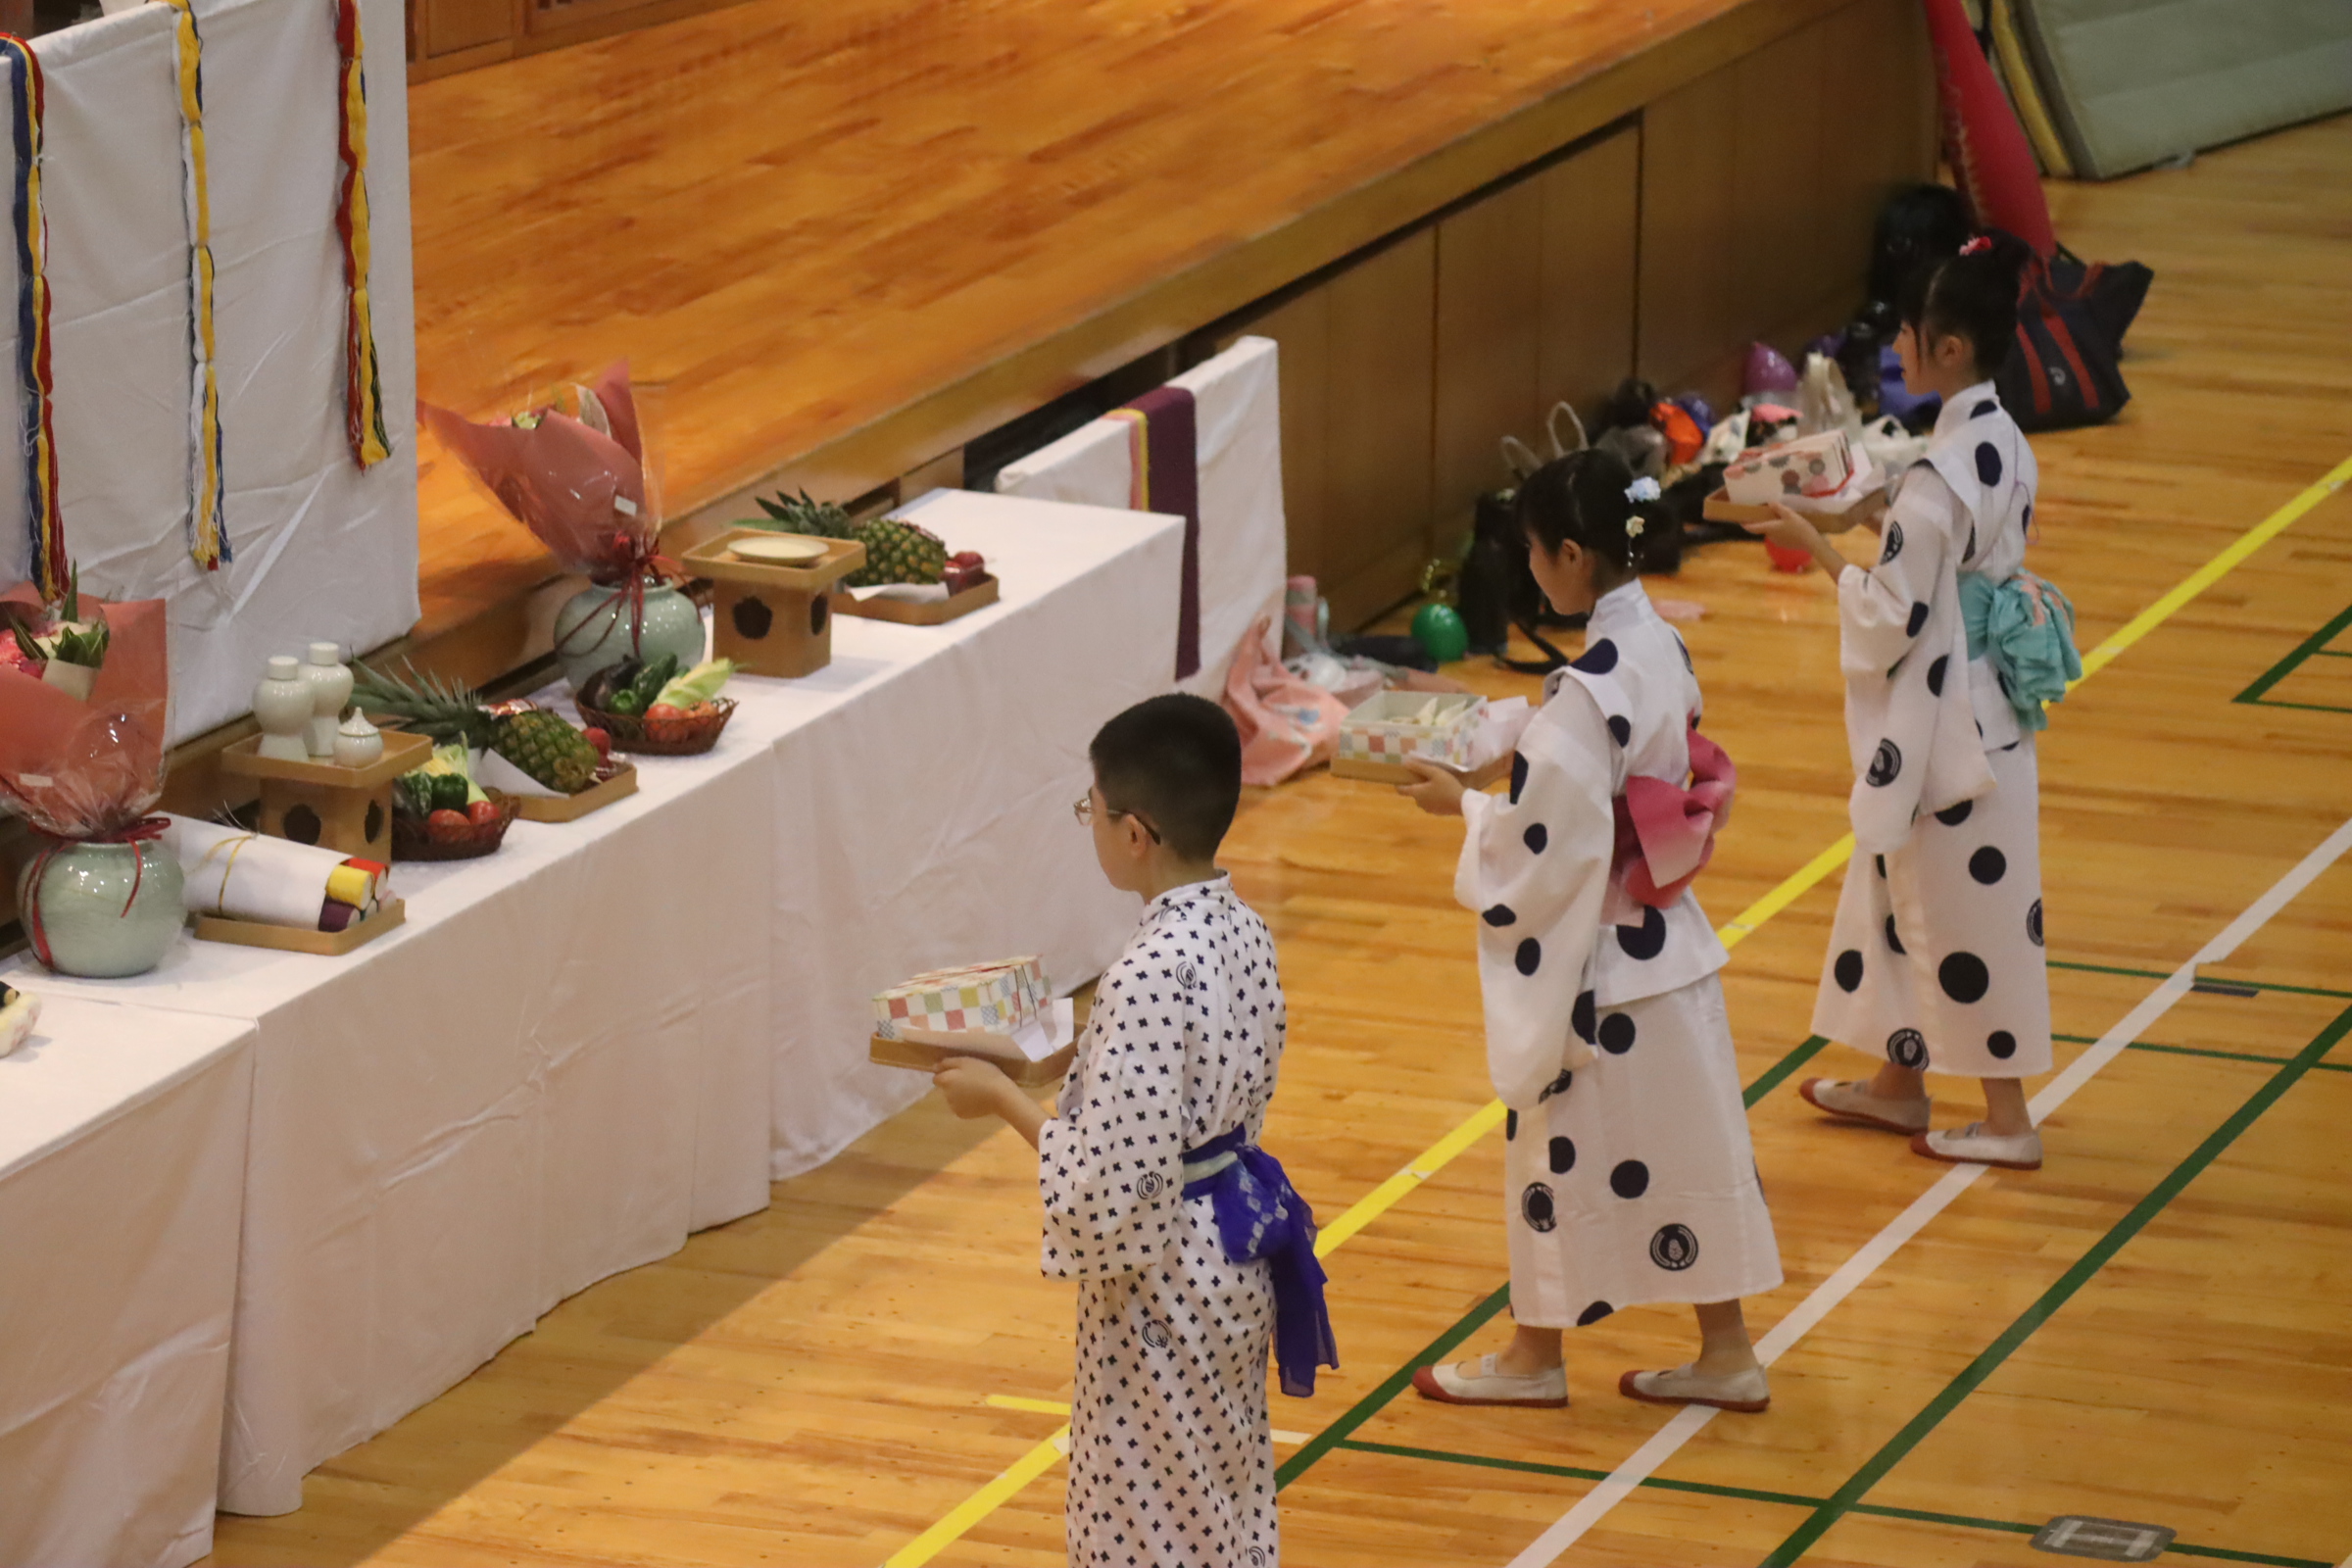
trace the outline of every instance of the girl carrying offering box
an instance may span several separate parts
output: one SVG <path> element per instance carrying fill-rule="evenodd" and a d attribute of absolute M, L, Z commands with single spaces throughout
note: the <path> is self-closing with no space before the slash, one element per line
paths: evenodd
<path fill-rule="evenodd" d="M 1411 762 L 1421 782 L 1399 787 L 1429 812 L 1466 817 L 1454 896 L 1477 913 L 1490 1074 L 1506 1107 L 1506 1211 L 1515 1336 L 1503 1350 L 1417 1370 L 1414 1387 L 1427 1398 L 1456 1404 L 1566 1406 L 1562 1332 L 1640 1302 L 1693 1304 L 1703 1344 L 1695 1361 L 1669 1371 L 1626 1371 L 1619 1392 L 1636 1399 L 1761 1412 L 1771 1396 L 1744 1324 L 1740 1298 L 1782 1283 L 1774 1232 L 1755 1167 L 1719 975 L 1728 956 L 1690 889 L 1729 809 L 1736 776 L 1728 758 L 1698 732 L 1702 701 L 1688 648 L 1653 609 L 1635 571 L 1637 540 L 1650 522 L 1636 507 L 1659 495 L 1609 451 L 1587 450 L 1544 466 L 1521 486 L 1516 509 L 1535 577 L 1557 612 L 1591 613 L 1583 655 L 1547 679 L 1544 701 L 1506 760 L 1470 777 L 1476 786 L 1509 775 L 1508 797 L 1495 799 L 1432 763 Z"/>
<path fill-rule="evenodd" d="M 2038 856 L 2036 732 L 2080 669 L 2066 597 L 2023 569 L 2038 476 L 2034 454 L 1992 386 L 2016 330 L 2020 245 L 1978 238 L 1957 255 L 1932 260 L 1907 287 L 1897 347 L 1909 390 L 1944 399 L 1925 459 L 1901 476 L 1872 567 L 1848 563 L 1806 516 L 1790 510 L 1751 528 L 1783 547 L 1809 552 L 1838 585 L 1848 741 L 1856 779 L 1848 804 L 1855 839 L 1812 1019 L 1815 1032 L 1885 1057 L 1871 1081 L 1807 1080 L 1802 1096 L 1830 1115 L 1909 1136 L 1915 1152 L 1939 1160 L 2036 1169 L 2043 1154 L 2021 1082 L 2053 1066 Z M 1983 1081 L 1986 1107 L 1983 1121 L 1934 1132 L 1923 1073 L 1930 1068 Z"/>

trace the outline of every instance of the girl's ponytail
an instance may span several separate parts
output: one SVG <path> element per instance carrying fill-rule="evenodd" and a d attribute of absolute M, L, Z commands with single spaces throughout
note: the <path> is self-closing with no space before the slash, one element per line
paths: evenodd
<path fill-rule="evenodd" d="M 1999 374 L 2017 331 L 2017 310 L 2024 268 L 2034 252 L 2021 240 L 1998 230 L 1970 239 L 1956 254 L 1930 259 L 1912 272 L 1899 303 L 1901 320 L 1919 336 L 1958 336 L 1969 342 L 1979 375 L 1987 379 Z"/>

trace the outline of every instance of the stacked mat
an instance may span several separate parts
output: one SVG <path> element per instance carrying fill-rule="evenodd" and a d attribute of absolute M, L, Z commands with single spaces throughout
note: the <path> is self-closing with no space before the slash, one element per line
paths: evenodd
<path fill-rule="evenodd" d="M 2049 173 L 2108 179 L 2172 158 L 2352 108 L 2352 6 L 2337 0 L 1983 0 L 2001 77 L 2040 162 Z"/>

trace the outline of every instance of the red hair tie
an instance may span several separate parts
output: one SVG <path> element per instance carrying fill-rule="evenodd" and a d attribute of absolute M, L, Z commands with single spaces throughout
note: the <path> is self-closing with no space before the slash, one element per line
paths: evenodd
<path fill-rule="evenodd" d="M 1964 257 L 1974 256 L 1990 252 L 1992 245 L 1988 236 L 1979 235 L 1966 241 L 1957 253 Z"/>

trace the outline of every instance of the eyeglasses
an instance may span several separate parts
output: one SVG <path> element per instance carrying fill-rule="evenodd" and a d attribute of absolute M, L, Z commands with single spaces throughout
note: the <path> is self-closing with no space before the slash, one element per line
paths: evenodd
<path fill-rule="evenodd" d="M 1111 820 L 1133 816 L 1155 844 L 1161 842 L 1161 835 L 1149 819 L 1136 812 L 1125 809 L 1105 807 L 1104 815 Z M 1092 791 L 1073 804 L 1073 814 L 1079 824 L 1091 828 L 1095 810 Z"/>

